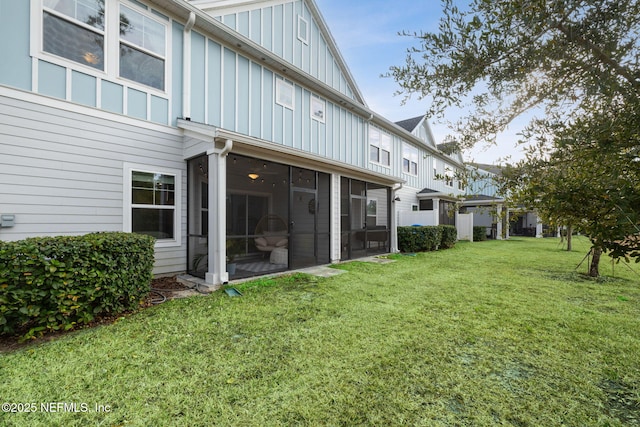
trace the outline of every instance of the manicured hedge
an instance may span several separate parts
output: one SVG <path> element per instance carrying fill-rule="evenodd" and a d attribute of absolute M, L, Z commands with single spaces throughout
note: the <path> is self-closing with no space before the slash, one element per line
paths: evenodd
<path fill-rule="evenodd" d="M 483 241 L 487 240 L 486 227 L 482 226 L 474 226 L 473 229 L 473 241 Z"/>
<path fill-rule="evenodd" d="M 149 292 L 154 260 L 154 237 L 130 233 L 109 232 L 88 234 L 83 236 L 67 236 L 32 238 L 14 242 L 0 242 L 0 334 L 26 333 L 23 338 L 33 337 L 46 330 L 72 329 L 75 325 L 90 322 L 100 315 L 115 314 L 138 308 L 141 301 Z"/>
<path fill-rule="evenodd" d="M 455 226 L 448 225 L 439 226 L 442 231 L 442 237 L 440 247 L 441 249 L 445 249 L 452 248 L 455 244 L 457 240 L 457 230 Z"/>
<path fill-rule="evenodd" d="M 404 226 L 398 228 L 398 244 L 400 252 L 411 252 L 432 251 L 440 248 L 444 249 L 453 247 L 457 239 L 457 229 L 453 226 Z"/>

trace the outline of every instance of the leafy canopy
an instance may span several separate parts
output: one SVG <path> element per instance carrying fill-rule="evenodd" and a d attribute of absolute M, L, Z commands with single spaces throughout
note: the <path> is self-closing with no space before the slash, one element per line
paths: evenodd
<path fill-rule="evenodd" d="M 570 118 L 585 112 L 601 110 L 622 99 L 636 103 L 640 94 L 639 52 L 640 42 L 640 6 L 638 0 L 473 0 L 468 5 L 458 6 L 454 0 L 442 0 L 443 12 L 437 33 L 404 33 L 416 37 L 420 44 L 408 53 L 405 65 L 391 67 L 389 74 L 400 84 L 401 92 L 408 96 L 413 94 L 433 100 L 429 114 L 442 116 L 449 106 L 470 107 L 472 112 L 456 124 L 454 140 L 464 149 L 481 140 L 491 141 L 517 116 L 535 107 L 543 108 L 547 116 Z"/>

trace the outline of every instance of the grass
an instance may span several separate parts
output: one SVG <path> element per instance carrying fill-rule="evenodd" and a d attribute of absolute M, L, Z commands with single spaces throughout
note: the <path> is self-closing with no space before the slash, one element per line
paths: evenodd
<path fill-rule="evenodd" d="M 381 265 L 354 261 L 336 266 L 349 272 L 326 280 L 298 274 L 277 279 L 263 279 L 236 286 L 244 296 L 232 298 L 222 292 L 165 303 L 98 328 L 79 331 L 53 341 L 0 355 L 0 401 L 37 404 L 37 413 L 0 413 L 0 426 L 143 426 L 154 425 L 173 426 L 404 425 L 607 426 L 640 425 L 640 276 L 623 265 L 616 266 L 615 276 L 593 281 L 573 271 L 588 249 L 585 241 L 576 242 L 574 252 L 564 252 L 556 239 L 514 239 L 507 241 L 460 243 L 453 249 L 410 257 L 393 254 L 394 263 Z M 44 413 L 39 405 L 44 402 L 86 403 L 88 412 Z M 603 262 L 602 273 L 612 275 L 611 266 Z M 109 411 L 95 412 L 95 403 L 108 407 Z"/>

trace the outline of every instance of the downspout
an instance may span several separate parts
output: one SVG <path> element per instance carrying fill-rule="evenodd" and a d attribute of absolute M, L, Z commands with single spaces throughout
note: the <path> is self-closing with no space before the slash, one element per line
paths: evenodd
<path fill-rule="evenodd" d="M 190 12 L 189 18 L 185 25 L 183 35 L 183 85 L 182 89 L 183 99 L 182 97 L 183 108 L 182 117 L 186 120 L 191 120 L 191 69 L 191 31 L 195 24 L 196 16 L 194 12 Z"/>
<path fill-rule="evenodd" d="M 397 240 L 397 210 L 395 206 L 396 193 L 403 188 L 403 183 L 397 183 L 392 189 L 391 193 L 392 207 L 393 207 L 392 214 L 391 223 L 391 252 L 395 253 L 399 252 Z"/>

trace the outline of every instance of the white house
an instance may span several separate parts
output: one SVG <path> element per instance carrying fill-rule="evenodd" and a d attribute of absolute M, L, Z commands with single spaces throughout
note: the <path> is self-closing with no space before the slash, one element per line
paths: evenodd
<path fill-rule="evenodd" d="M 408 131 L 421 140 L 430 150 L 422 153 L 424 173 L 420 177 L 418 183 L 417 201 L 413 198 L 415 187 L 408 188 L 407 198 L 410 204 L 405 204 L 400 212 L 398 225 L 404 226 L 417 225 L 457 225 L 457 205 L 461 200 L 460 196 L 465 192 L 464 184 L 461 178 L 465 166 L 460 152 L 456 151 L 449 153 L 444 143 L 437 145 L 424 115 L 412 118 L 395 123 L 400 127 Z"/>
<path fill-rule="evenodd" d="M 502 166 L 473 163 L 467 166 L 471 178 L 460 211 L 464 213 L 474 213 L 474 226 L 480 226 L 485 227 L 487 236 L 496 239 L 509 238 L 510 235 L 543 237 L 543 225 L 535 211 L 507 207 L 504 199 L 497 194 L 498 189 L 494 178 L 502 174 Z"/>
<path fill-rule="evenodd" d="M 422 201 L 447 200 L 443 196 L 463 193 L 453 183 L 434 179 L 435 170 L 445 174 L 464 165 L 439 151 L 424 120 L 410 132 L 369 110 L 314 0 L 30 0 L 0 0 L 0 214 L 9 219 L 0 223 L 0 240 L 17 240 L 33 236 L 75 234 L 99 231 L 127 231 L 151 234 L 157 238 L 154 274 L 187 272 L 204 277 L 209 284 L 220 284 L 233 278 L 326 263 L 396 250 L 396 227 L 400 212 L 418 210 Z M 226 260 L 232 258 L 237 267 L 231 274 Z M 436 192 L 425 196 L 425 188 Z"/>

